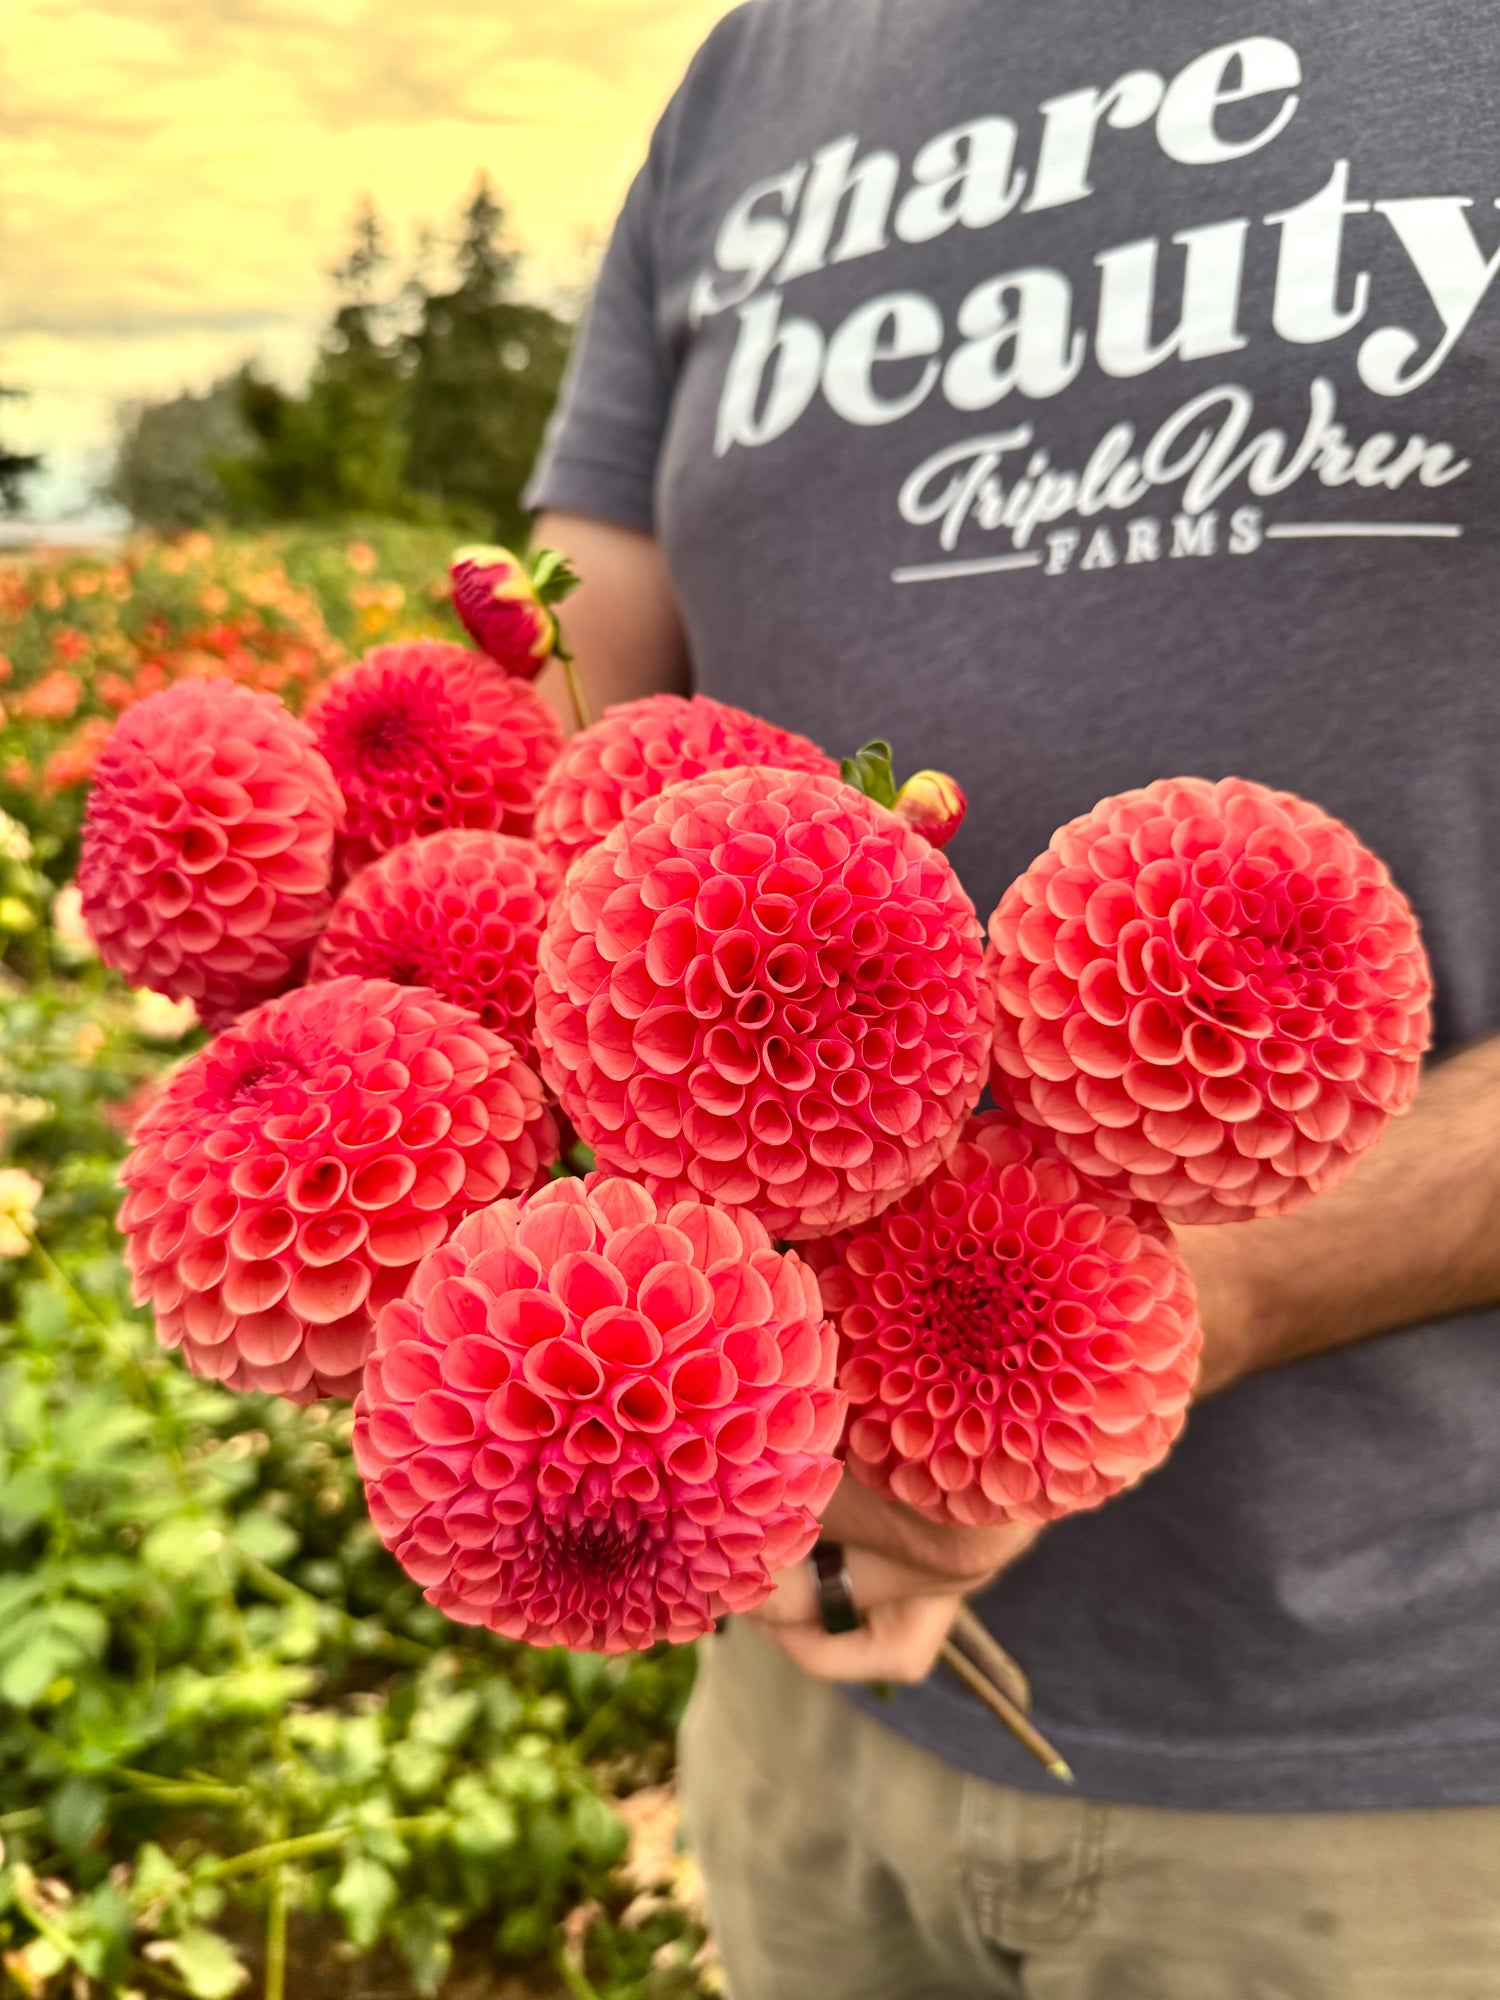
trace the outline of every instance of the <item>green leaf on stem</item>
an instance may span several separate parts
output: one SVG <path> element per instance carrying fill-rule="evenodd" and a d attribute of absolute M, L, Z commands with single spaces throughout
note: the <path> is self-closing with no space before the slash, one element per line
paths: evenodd
<path fill-rule="evenodd" d="M 844 782 L 886 808 L 894 807 L 897 795 L 897 788 L 894 780 L 891 745 L 884 740 L 875 739 L 861 747 L 853 756 L 842 760 L 841 773 Z"/>

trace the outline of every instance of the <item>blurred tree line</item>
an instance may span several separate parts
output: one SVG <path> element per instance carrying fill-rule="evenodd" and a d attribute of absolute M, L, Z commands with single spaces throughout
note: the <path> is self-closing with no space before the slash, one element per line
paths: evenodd
<path fill-rule="evenodd" d="M 348 253 L 331 274 L 338 300 L 305 389 L 292 394 L 247 365 L 206 392 L 133 408 L 125 417 L 109 493 L 142 524 L 168 529 L 225 521 L 237 525 L 379 517 L 452 524 L 457 530 L 510 541 L 526 534 L 520 497 L 560 384 L 573 330 L 569 319 L 518 296 L 519 259 L 507 241 L 505 213 L 483 179 L 463 210 L 446 257 L 430 238 L 420 246 L 414 267 L 400 273 L 376 208 L 367 202 L 357 217 Z"/>
<path fill-rule="evenodd" d="M 24 481 L 41 469 L 42 461 L 39 456 L 10 449 L 0 439 L 0 514 L 21 512 Z M 25 392 L 14 387 L 0 385 L 0 402 L 23 399 Z"/>

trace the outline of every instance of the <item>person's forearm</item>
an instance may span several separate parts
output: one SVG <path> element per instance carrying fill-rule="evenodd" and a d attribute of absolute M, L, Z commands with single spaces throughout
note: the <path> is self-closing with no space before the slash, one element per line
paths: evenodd
<path fill-rule="evenodd" d="M 1364 1338 L 1500 1302 L 1500 1038 L 1471 1049 L 1427 1073 L 1409 1116 L 1397 1121 L 1342 1185 L 1292 1215 L 1246 1224 L 1181 1230 L 1180 1239 L 1198 1281 L 1206 1341 L 1198 1394 L 1210 1395 L 1242 1376 Z"/>
<path fill-rule="evenodd" d="M 659 546 L 650 536 L 580 516 L 549 512 L 538 519 L 536 545 L 556 548 L 569 557 L 582 579 L 577 590 L 560 608 L 559 623 L 578 664 L 586 700 L 595 718 L 609 705 L 661 692 L 686 692 L 689 678 L 686 642 Z M 560 668 L 554 663 L 539 680 L 539 689 L 572 729 L 575 723 L 572 705 Z"/>

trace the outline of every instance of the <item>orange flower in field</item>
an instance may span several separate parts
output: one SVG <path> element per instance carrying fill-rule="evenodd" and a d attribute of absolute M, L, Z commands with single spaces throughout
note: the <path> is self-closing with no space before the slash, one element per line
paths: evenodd
<path fill-rule="evenodd" d="M 63 667 L 51 670 L 18 698 L 14 705 L 15 714 L 30 720 L 65 720 L 76 712 L 81 698 L 81 690 L 75 677 Z"/>
<path fill-rule="evenodd" d="M 8 760 L 0 770 L 0 781 L 12 789 L 23 790 L 29 787 L 32 777 L 31 766 L 25 757 L 15 757 Z"/>
<path fill-rule="evenodd" d="M 53 640 L 53 651 L 60 662 L 70 662 L 84 658 L 90 650 L 90 640 L 82 633 L 72 626 L 64 626 L 59 628 Z"/>
<path fill-rule="evenodd" d="M 89 719 L 47 758 L 42 775 L 43 796 L 52 796 L 61 791 L 85 782 L 92 777 L 100 755 L 111 734 L 112 725 L 106 718 L 96 717 Z"/>
<path fill-rule="evenodd" d="M 0 684 L 8 683 L 13 675 L 13 668 L 9 658 L 0 653 Z"/>
<path fill-rule="evenodd" d="M 74 598 L 85 598 L 95 594 L 100 590 L 101 579 L 99 573 L 93 570 L 85 570 L 74 573 L 69 579 L 69 588 Z"/>
<path fill-rule="evenodd" d="M 199 604 L 204 611 L 211 616 L 218 616 L 228 609 L 230 600 L 227 592 L 219 584 L 210 584 L 200 593 Z"/>
<path fill-rule="evenodd" d="M 350 568 L 360 575 L 368 575 L 374 572 L 378 563 L 377 551 L 367 542 L 363 541 L 350 542 L 345 551 L 345 558 Z"/>
<path fill-rule="evenodd" d="M 108 670 L 98 676 L 95 682 L 95 692 L 106 705 L 118 711 L 124 709 L 136 698 L 137 690 L 124 675 Z"/>

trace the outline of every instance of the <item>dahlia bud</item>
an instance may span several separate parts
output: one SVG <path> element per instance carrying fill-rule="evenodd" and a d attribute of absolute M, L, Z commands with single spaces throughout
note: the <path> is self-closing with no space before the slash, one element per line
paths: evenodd
<path fill-rule="evenodd" d="M 894 804 L 894 811 L 938 849 L 945 847 L 957 833 L 967 813 L 967 798 L 957 782 L 948 774 L 932 770 L 923 770 L 914 775 L 901 787 Z"/>
<path fill-rule="evenodd" d="M 505 548 L 472 546 L 456 552 L 450 570 L 454 608 L 462 624 L 477 646 L 509 673 L 526 681 L 534 680 L 558 649 L 557 625 L 524 562 Z"/>

